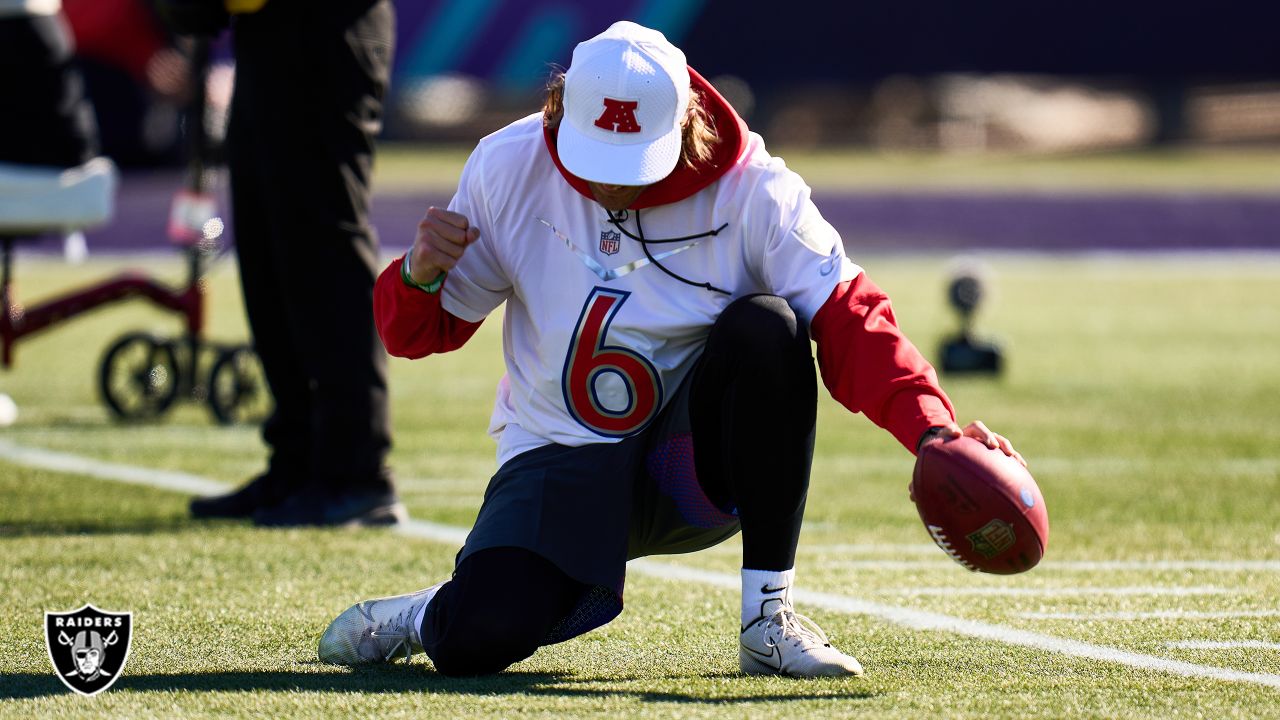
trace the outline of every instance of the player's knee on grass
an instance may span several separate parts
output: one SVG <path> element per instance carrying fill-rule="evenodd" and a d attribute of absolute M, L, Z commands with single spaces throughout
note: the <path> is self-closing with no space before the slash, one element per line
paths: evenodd
<path fill-rule="evenodd" d="M 421 632 L 424 648 L 440 673 L 449 676 L 469 676 L 493 674 L 533 654 L 557 624 L 570 613 L 582 595 L 584 586 L 571 579 L 545 558 L 522 548 L 505 547 L 483 550 L 470 555 L 459 565 L 452 580 L 442 588 L 428 609 Z"/>
<path fill-rule="evenodd" d="M 508 614 L 490 609 L 480 612 L 467 612 L 453 624 L 448 638 L 435 644 L 430 655 L 437 671 L 446 676 L 461 677 L 494 674 L 533 654 L 545 636 Z"/>

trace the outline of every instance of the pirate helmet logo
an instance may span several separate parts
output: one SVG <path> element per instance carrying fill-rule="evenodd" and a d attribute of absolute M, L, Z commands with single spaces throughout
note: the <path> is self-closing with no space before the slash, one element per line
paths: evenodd
<path fill-rule="evenodd" d="M 115 682 L 128 659 L 131 636 L 131 612 L 118 613 L 103 611 L 87 604 L 77 610 L 68 612 L 45 612 L 46 644 L 53 667 L 62 682 L 73 691 L 86 695 L 94 695 L 108 688 Z"/>

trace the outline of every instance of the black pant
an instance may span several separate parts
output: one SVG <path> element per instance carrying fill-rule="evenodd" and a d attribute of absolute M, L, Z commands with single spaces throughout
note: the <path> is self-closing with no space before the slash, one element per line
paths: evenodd
<path fill-rule="evenodd" d="M 390 444 L 385 353 L 372 320 L 372 290 L 378 266 L 378 242 L 368 220 L 373 142 L 380 125 L 391 59 L 394 13 L 390 0 L 349 0 L 321 3 L 273 0 L 257 13 L 238 17 L 234 26 L 237 73 L 228 138 L 234 228 L 245 304 L 254 343 L 276 402 L 262 432 L 272 452 L 268 476 L 282 485 L 322 492 L 389 489 L 384 463 Z"/>
<path fill-rule="evenodd" d="M 718 318 L 689 382 L 693 382 L 690 409 L 697 475 L 705 493 L 716 505 L 737 507 L 743 534 L 744 568 L 783 571 L 793 566 L 807 492 L 813 448 L 817 397 L 816 378 L 807 329 L 781 297 L 757 294 L 734 301 Z M 425 650 L 441 673 L 448 675 L 492 674 L 532 654 L 589 589 L 540 556 L 522 548 L 501 547 L 477 551 L 463 560 L 428 608 L 421 633 Z"/>
<path fill-rule="evenodd" d="M 0 17 L 0 162 L 65 167 L 77 166 L 98 153 L 97 128 L 91 107 L 85 98 L 82 76 L 73 65 L 72 40 L 61 16 Z"/>
<path fill-rule="evenodd" d="M 781 297 L 755 294 L 733 302 L 716 321 L 694 375 L 690 410 L 697 475 L 706 495 L 719 506 L 737 506 L 743 534 L 743 567 L 760 570 L 785 570 L 793 567 L 805 504 L 815 439 L 817 382 L 807 329 Z"/>

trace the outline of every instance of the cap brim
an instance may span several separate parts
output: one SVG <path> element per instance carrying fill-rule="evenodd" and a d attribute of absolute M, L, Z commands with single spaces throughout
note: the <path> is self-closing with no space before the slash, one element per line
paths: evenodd
<path fill-rule="evenodd" d="M 650 185 L 663 179 L 674 170 L 679 160 L 682 142 L 682 132 L 679 126 L 662 136 L 646 143 L 618 144 L 599 142 L 576 130 L 570 122 L 561 121 L 557 135 L 557 152 L 564 167 L 574 175 L 588 181 L 606 184 L 633 186 Z"/>

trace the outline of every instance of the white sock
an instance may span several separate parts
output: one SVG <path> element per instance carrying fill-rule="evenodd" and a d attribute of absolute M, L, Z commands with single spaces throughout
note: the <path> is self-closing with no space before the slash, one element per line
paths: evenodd
<path fill-rule="evenodd" d="M 418 636 L 418 645 L 422 646 L 421 637 L 421 630 L 427 608 L 430 604 L 430 602 L 426 602 L 414 617 L 411 630 L 415 636 Z"/>
<path fill-rule="evenodd" d="M 433 600 L 435 595 L 440 586 L 434 586 L 431 599 L 424 603 L 413 619 L 411 631 L 417 638 L 419 647 L 423 644 L 421 636 L 423 623 L 427 609 Z"/>
<path fill-rule="evenodd" d="M 782 571 L 756 570 L 743 568 L 741 572 L 742 590 L 741 623 L 744 628 L 762 617 L 767 617 L 783 605 L 791 606 L 791 587 L 794 582 L 795 568 Z"/>

